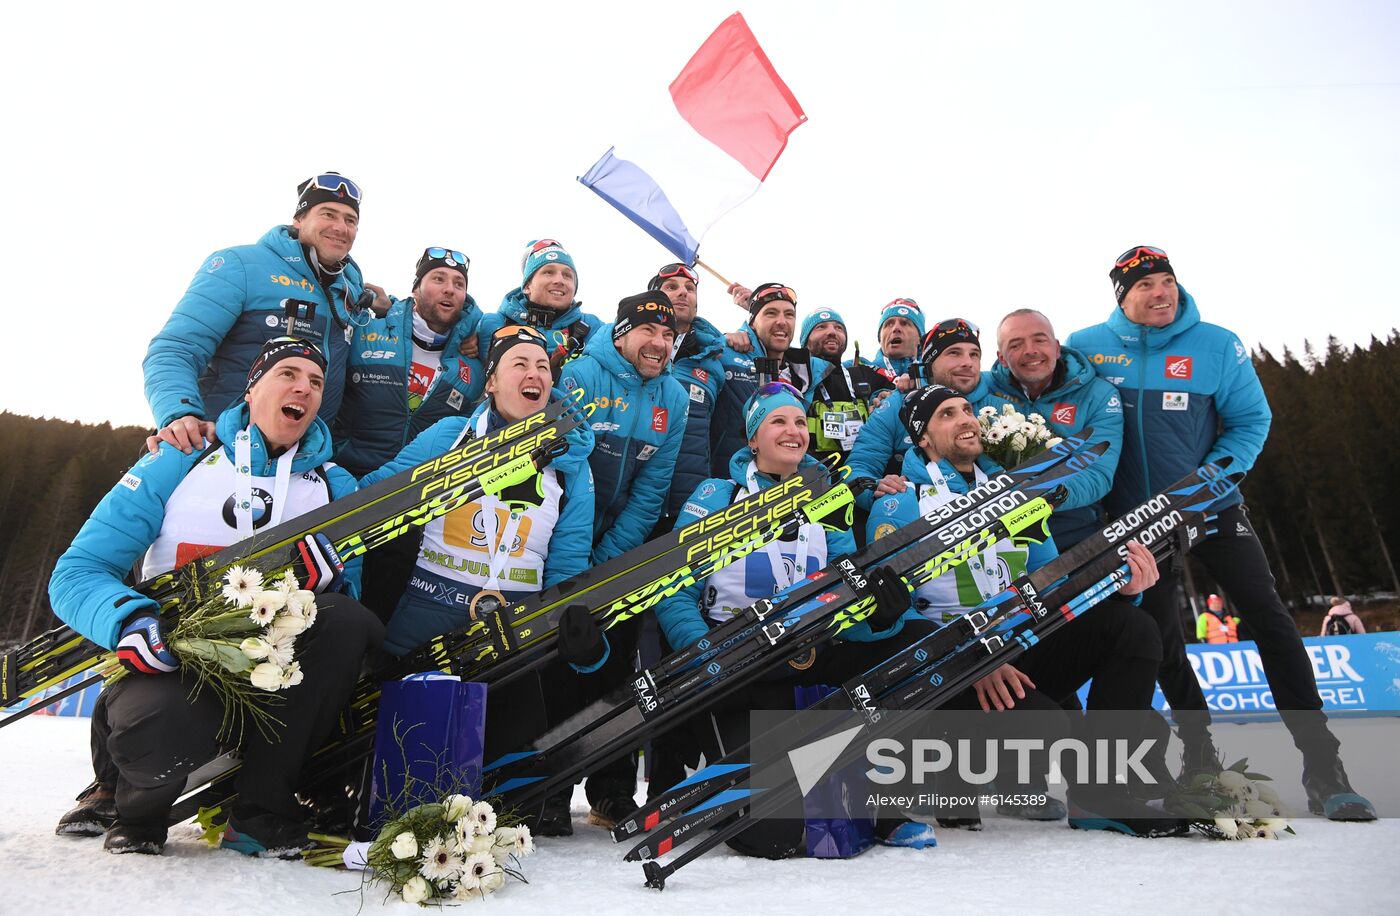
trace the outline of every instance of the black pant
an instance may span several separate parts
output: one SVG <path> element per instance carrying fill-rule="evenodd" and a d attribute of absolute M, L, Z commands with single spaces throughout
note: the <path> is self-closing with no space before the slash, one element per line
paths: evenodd
<path fill-rule="evenodd" d="M 224 717 L 224 708 L 211 689 L 203 689 L 192 699 L 194 680 L 182 674 L 156 675 L 128 674 L 105 691 L 92 720 L 93 767 L 100 781 L 115 778 L 117 813 L 122 822 L 163 823 L 184 789 L 187 775 L 225 750 L 217 739 Z M 251 721 L 245 724 L 241 744 L 242 765 L 235 785 L 240 796 L 233 812 L 241 817 L 267 813 L 299 820 L 301 812 L 293 793 L 304 763 L 328 738 L 359 677 L 363 655 L 383 639 L 383 627 L 371 611 L 343 595 L 318 596 L 318 622 L 298 638 L 298 657 L 305 675 L 302 684 L 279 692 L 270 712 L 283 724 L 273 727 L 270 742 Z"/>
<path fill-rule="evenodd" d="M 1218 533 L 1197 544 L 1191 554 L 1202 561 L 1238 610 L 1241 618 L 1253 635 L 1277 709 L 1310 711 L 1316 714 L 1284 717 L 1308 768 L 1327 766 L 1336 759 L 1339 743 L 1327 726 L 1310 661 L 1295 622 L 1278 595 L 1268 562 L 1243 504 L 1221 511 L 1216 524 Z M 1163 659 L 1158 679 L 1166 699 L 1174 710 L 1206 712 L 1206 700 L 1187 657 L 1176 601 L 1178 572 L 1164 569 L 1161 581 L 1143 596 L 1143 607 L 1155 617 L 1162 636 Z M 1209 720 L 1208 713 L 1188 719 L 1197 738 Z"/>

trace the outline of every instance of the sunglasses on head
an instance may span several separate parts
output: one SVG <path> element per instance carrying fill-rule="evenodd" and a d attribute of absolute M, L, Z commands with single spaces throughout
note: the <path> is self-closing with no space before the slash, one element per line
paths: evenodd
<path fill-rule="evenodd" d="M 1130 266 L 1133 261 L 1145 258 L 1168 258 L 1167 253 L 1159 248 L 1151 246 L 1137 246 L 1126 251 L 1115 260 L 1115 267 L 1122 268 Z"/>
<path fill-rule="evenodd" d="M 797 297 L 795 291 L 790 288 L 776 285 L 771 285 L 760 288 L 754 292 L 751 304 L 751 310 L 759 309 L 768 303 L 777 300 L 787 301 L 796 307 Z"/>
<path fill-rule="evenodd" d="M 448 261 L 450 266 L 461 266 L 469 271 L 470 263 L 470 258 L 461 252 L 441 247 L 428 247 L 424 252 L 420 262 L 434 260 Z"/>
<path fill-rule="evenodd" d="M 765 397 L 780 394 L 786 392 L 801 401 L 802 397 L 801 393 L 792 385 L 786 381 L 775 380 L 762 385 L 755 393 L 755 397 Z"/>
<path fill-rule="evenodd" d="M 332 173 L 316 175 L 304 182 L 299 192 L 302 195 L 312 188 L 332 192 L 343 190 L 347 196 L 357 202 L 361 202 L 361 191 L 355 183 L 346 177 Z"/>

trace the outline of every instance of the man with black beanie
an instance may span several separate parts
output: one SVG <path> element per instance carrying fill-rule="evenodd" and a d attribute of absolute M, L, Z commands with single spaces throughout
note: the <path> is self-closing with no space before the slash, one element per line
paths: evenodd
<path fill-rule="evenodd" d="M 358 233 L 362 193 L 358 184 L 336 172 L 324 172 L 297 184 L 297 201 L 290 225 L 279 225 L 268 231 L 256 244 L 223 249 L 208 256 L 162 330 L 152 340 L 143 363 L 146 395 L 154 415 L 159 438 L 188 453 L 199 450 L 215 433 L 213 420 L 239 399 L 249 365 L 264 341 L 286 334 L 313 340 L 326 354 L 325 390 L 319 416 L 329 424 L 340 409 L 353 321 L 366 286 L 350 252 Z"/>
<path fill-rule="evenodd" d="M 1151 489 L 1182 476 L 1203 463 L 1231 456 L 1231 472 L 1249 470 L 1264 446 L 1272 414 L 1245 344 L 1228 329 L 1203 322 L 1193 297 L 1181 286 L 1164 249 L 1137 245 L 1119 256 L 1110 270 L 1117 306 L 1104 323 L 1073 333 L 1068 342 L 1119 388 L 1124 412 L 1124 442 L 1113 485 L 1104 502 L 1113 517 L 1148 496 Z M 1278 595 L 1272 573 L 1239 492 L 1218 503 L 1217 533 L 1201 541 L 1191 553 L 1203 562 L 1239 611 L 1239 616 L 1255 638 L 1273 698 L 1304 760 L 1303 780 L 1311 812 L 1337 820 L 1374 820 L 1377 814 L 1370 802 L 1352 789 L 1339 754 L 1339 742 L 1328 727 L 1310 661 L 1293 618 Z M 1209 715 L 1201 687 L 1187 659 L 1177 592 L 1179 572 L 1172 570 L 1144 597 L 1143 606 L 1155 616 L 1161 631 L 1164 655 L 1158 681 L 1180 724 L 1187 769 L 1217 769 L 1219 761 L 1207 728 Z"/>

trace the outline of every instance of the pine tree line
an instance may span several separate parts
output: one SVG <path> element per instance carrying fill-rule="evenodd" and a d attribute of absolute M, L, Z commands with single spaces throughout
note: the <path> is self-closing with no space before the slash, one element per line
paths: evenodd
<path fill-rule="evenodd" d="M 1261 348 L 1253 358 L 1274 413 L 1269 441 L 1243 486 L 1247 503 L 1286 602 L 1300 609 L 1314 596 L 1387 592 L 1400 595 L 1400 473 L 1400 332 L 1393 330 L 1387 339 L 1346 349 L 1330 336 L 1321 355 L 1306 343 L 1301 360 L 1286 348 L 1281 359 Z M 0 412 L 0 630 L 0 646 L 22 642 L 57 624 L 48 605 L 47 584 L 54 564 L 99 500 L 139 456 L 147 430 L 31 418 Z"/>

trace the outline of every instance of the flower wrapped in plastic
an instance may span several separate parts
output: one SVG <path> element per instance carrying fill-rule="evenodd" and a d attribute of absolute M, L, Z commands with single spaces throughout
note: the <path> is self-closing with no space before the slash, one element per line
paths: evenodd
<path fill-rule="evenodd" d="M 979 435 L 986 455 L 1004 467 L 1013 467 L 1061 442 L 1061 438 L 1055 436 L 1042 415 L 1035 413 L 1025 415 L 1016 410 L 1013 404 L 1004 404 L 1000 410 L 990 405 L 978 410 Z"/>
<path fill-rule="evenodd" d="M 1282 835 L 1295 833 L 1286 816 L 1280 799 L 1266 775 L 1249 771 L 1247 759 L 1242 759 L 1218 773 L 1198 773 L 1182 786 L 1167 795 L 1163 805 L 1169 813 L 1189 819 L 1193 828 L 1204 835 L 1216 839 L 1234 840 L 1256 838 L 1274 839 Z"/>
<path fill-rule="evenodd" d="M 389 820 L 371 843 L 357 843 L 322 835 L 312 835 L 319 848 L 303 853 L 304 859 L 314 865 L 358 867 L 367 870 L 369 882 L 382 883 L 406 902 L 423 905 L 483 898 L 503 888 L 509 878 L 526 882 L 519 863 L 535 851 L 529 828 L 509 817 L 498 815 L 492 805 L 455 793 L 436 803 L 418 805 Z"/>
<path fill-rule="evenodd" d="M 207 687 L 215 692 L 223 704 L 225 715 L 218 737 L 237 741 L 249 717 L 265 735 L 271 735 L 271 727 L 280 723 L 272 712 L 276 692 L 299 685 L 304 677 L 295 653 L 298 636 L 315 623 L 317 612 L 314 593 L 303 589 L 291 571 L 267 584 L 258 570 L 235 566 L 226 571 L 223 588 L 215 596 L 188 607 L 182 605 L 179 618 L 167 638 L 167 644 L 185 672 L 195 680 L 195 693 Z"/>

